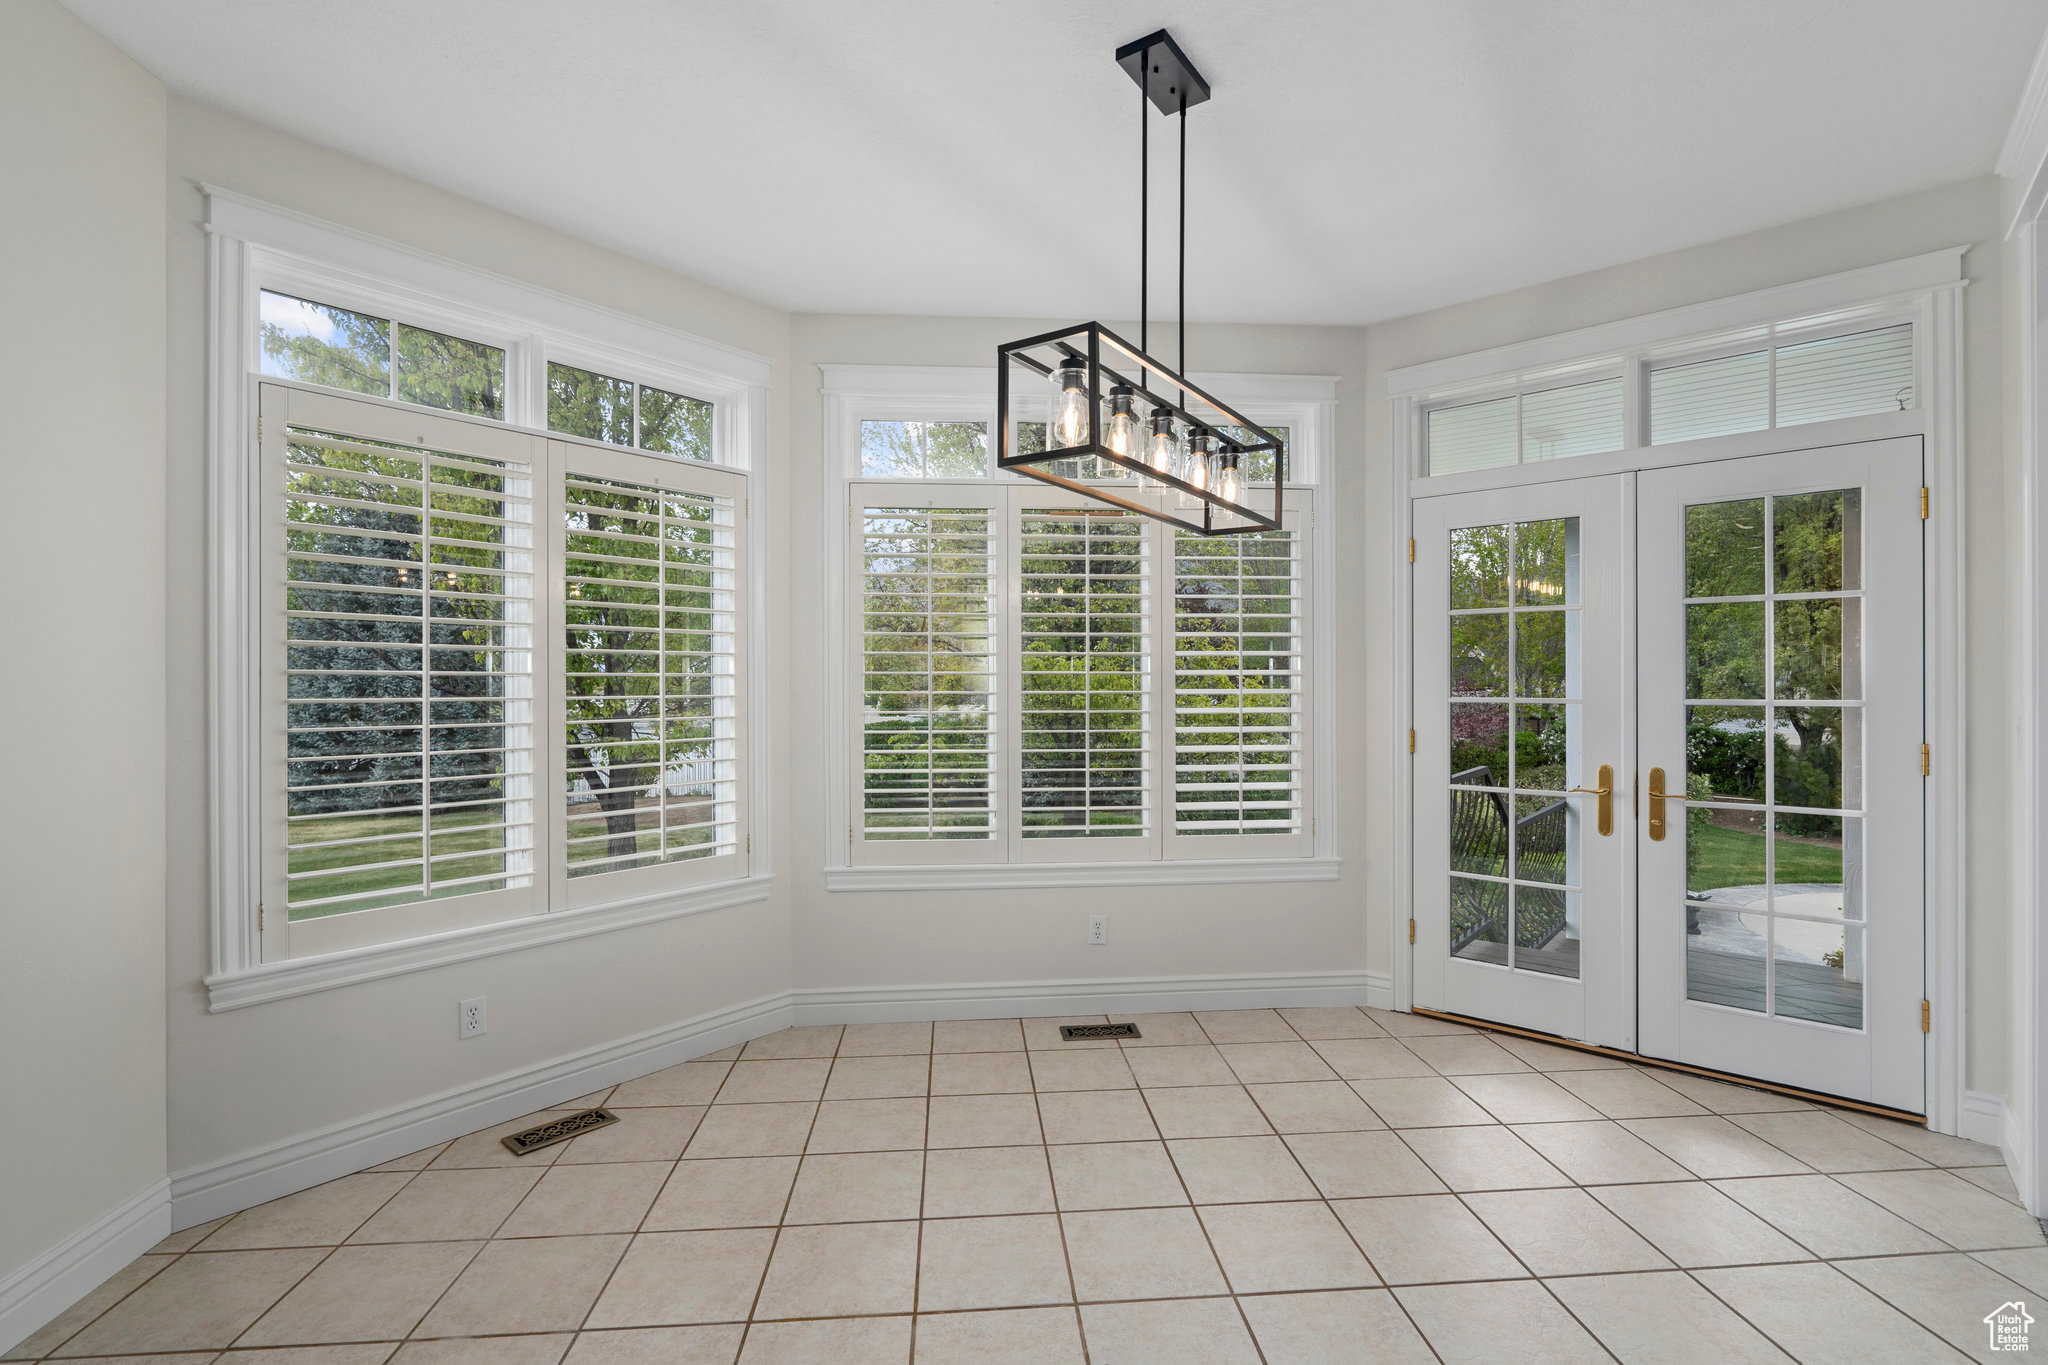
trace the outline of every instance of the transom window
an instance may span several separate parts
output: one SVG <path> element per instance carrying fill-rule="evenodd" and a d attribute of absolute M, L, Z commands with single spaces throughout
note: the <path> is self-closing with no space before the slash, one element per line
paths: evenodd
<path fill-rule="evenodd" d="M 259 300 L 260 373 L 494 419 L 504 419 L 507 370 L 505 348 L 264 289 Z"/>
<path fill-rule="evenodd" d="M 1754 328 L 1744 333 L 1576 367 L 1573 373 L 1492 386 L 1475 396 L 1441 399 L 1425 407 L 1423 419 L 1429 475 L 1447 475 L 1897 411 L 1916 407 L 1914 329 L 1911 322 L 1854 326 L 1792 323 Z"/>

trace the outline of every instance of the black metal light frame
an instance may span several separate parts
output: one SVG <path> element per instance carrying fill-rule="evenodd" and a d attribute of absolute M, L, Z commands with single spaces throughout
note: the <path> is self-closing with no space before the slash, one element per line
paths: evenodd
<path fill-rule="evenodd" d="M 1141 343 L 1136 347 L 1097 321 L 1081 323 L 997 347 L 997 466 L 1207 537 L 1281 529 L 1287 468 L 1284 442 L 1185 378 L 1186 111 L 1210 97 L 1210 86 L 1164 29 L 1118 48 L 1116 60 L 1141 90 Z M 1209 435 L 1217 453 L 1242 462 L 1244 456 L 1270 451 L 1273 459 L 1272 508 L 1270 515 L 1255 509 L 1241 479 L 1239 502 L 1153 466 L 1139 453 L 1117 454 L 1103 442 L 1103 399 L 1110 386 L 1126 386 L 1153 409 L 1166 409 L 1182 423 L 1186 438 Z M 1149 355 L 1149 104 L 1180 122 L 1180 369 L 1170 368 Z M 1050 448 L 1051 426 L 1047 423 L 1047 450 L 1019 451 L 1011 370 L 1014 364 L 1049 382 L 1058 366 L 1079 360 L 1088 376 L 1089 417 L 1085 444 Z M 1122 468 L 1169 492 L 1153 501 L 1126 496 L 1112 488 L 1056 473 L 1049 467 L 1057 462 L 1092 458 Z M 1199 518 L 1185 499 L 1189 496 L 1199 501 Z"/>
<path fill-rule="evenodd" d="M 1287 456 L 1281 439 L 1154 360 L 1097 321 L 1091 321 L 999 346 L 997 368 L 998 468 L 1015 469 L 1031 477 L 1200 534 L 1227 535 L 1281 528 Z M 1239 456 L 1271 451 L 1274 463 L 1271 515 L 1165 472 L 1154 469 L 1140 454 L 1117 455 L 1102 440 L 1102 399 L 1111 385 L 1129 385 L 1135 397 L 1176 414 L 1190 434 L 1209 433 L 1219 454 Z M 1090 417 L 1085 444 L 1027 452 L 1017 451 L 1010 367 L 1017 364 L 1049 381 L 1060 360 L 1082 360 L 1087 373 Z M 1156 503 L 1123 496 L 1110 487 L 1061 475 L 1044 466 L 1061 461 L 1091 457 L 1125 469 L 1155 483 L 1200 500 L 1200 518 L 1180 515 L 1166 500 Z M 1197 399 L 1212 411 L 1205 418 L 1190 411 L 1188 399 Z M 1225 427 L 1256 435 L 1252 442 L 1232 438 Z M 1241 520 L 1218 523 L 1219 511 Z M 1051 353 L 1050 362 L 1030 352 Z"/>

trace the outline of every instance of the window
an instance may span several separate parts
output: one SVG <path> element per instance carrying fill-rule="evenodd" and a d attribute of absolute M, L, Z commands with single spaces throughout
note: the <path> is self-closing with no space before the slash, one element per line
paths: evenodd
<path fill-rule="evenodd" d="M 612 444 L 701 461 L 713 460 L 713 403 L 552 361 L 548 365 L 547 425 L 550 430 Z"/>
<path fill-rule="evenodd" d="M 1621 372 L 1595 379 L 1504 379 L 1483 396 L 1445 397 L 1422 408 L 1427 474 L 1437 476 L 1508 467 L 1910 409 L 1915 405 L 1914 324 L 1905 322 L 1844 332 L 1839 315 L 1825 331 L 1812 322 L 1762 326 L 1723 336 L 1718 344 L 1693 340 L 1651 358 L 1641 352 L 1605 362 Z M 1460 382 L 1459 388 L 1469 394 L 1485 381 Z M 1572 362 L 1579 374 L 1599 362 Z M 1631 412 L 1629 394 L 1641 400 Z"/>
<path fill-rule="evenodd" d="M 1286 530 L 1234 537 L 1204 537 L 1023 480 L 945 484 L 853 483 L 849 511 L 853 677 L 849 841 L 853 865 L 1086 862 L 1235 857 L 1300 857 L 1310 852 L 1304 562 L 1309 496 L 1290 492 Z"/>
<path fill-rule="evenodd" d="M 1279 435 L 1287 451 L 1284 531 L 1208 538 L 993 465 L 989 371 L 823 366 L 827 465 L 843 480 L 845 511 L 825 526 L 845 590 L 826 628 L 841 666 L 824 682 L 834 697 L 827 805 L 847 840 L 827 850 L 826 886 L 837 890 L 1325 879 L 1336 874 L 1314 812 L 1334 775 L 1315 766 L 1313 740 L 1329 696 L 1315 639 L 1326 603 L 1310 586 L 1331 570 L 1311 523 L 1334 413 L 1334 383 L 1280 376 L 1240 377 L 1234 390 L 1249 418 Z M 1135 478 L 1133 499 L 1177 497 Z M 1018 421 L 1020 448 L 1042 439 L 1042 427 Z M 1092 479 L 1099 471 L 1069 468 L 1055 472 Z M 1270 482 L 1270 461 L 1249 472 Z"/>
<path fill-rule="evenodd" d="M 519 891 L 534 885 L 532 543 L 531 469 L 520 463 L 291 425 L 283 432 L 283 662 L 285 906 L 295 922 L 439 898 Z"/>
<path fill-rule="evenodd" d="M 1649 379 L 1650 443 L 1657 444 L 1906 409 L 1914 405 L 1912 324 L 1900 325 L 1757 348 L 1705 360 L 1672 362 L 1652 368 Z"/>
<path fill-rule="evenodd" d="M 599 876 L 731 854 L 736 843 L 736 653 L 733 633 L 736 509 L 730 498 L 578 473 L 572 458 L 564 483 L 565 784 L 565 871 L 570 878 Z"/>
<path fill-rule="evenodd" d="M 1213 539 L 1176 531 L 1174 570 L 1174 821 L 1177 834 L 1195 837 L 1299 833 L 1303 812 L 1301 630 L 1298 537 L 1285 531 Z"/>
<path fill-rule="evenodd" d="M 868 421 L 861 422 L 861 466 L 864 477 L 973 478 L 987 473 L 987 423 L 974 422 Z"/>
<path fill-rule="evenodd" d="M 862 837 L 871 841 L 988 841 L 998 836 L 994 759 L 991 510 L 985 507 L 882 506 L 862 508 L 860 526 L 861 649 L 863 662 L 860 783 Z"/>
<path fill-rule="evenodd" d="M 260 373 L 495 419 L 505 418 L 506 349 L 264 289 L 259 297 Z"/>
<path fill-rule="evenodd" d="M 294 388 L 263 390 L 266 563 L 276 567 L 265 593 L 264 888 L 264 957 L 301 956 L 660 893 L 745 875 L 741 614 L 744 475 L 637 452 L 602 449 Z"/>
<path fill-rule="evenodd" d="M 1583 383 L 1555 384 L 1500 398 L 1436 407 L 1428 412 L 1429 473 L 1446 474 L 1620 450 L 1624 445 L 1623 385 L 1619 375 Z"/>
<path fill-rule="evenodd" d="M 1144 836 L 1150 822 L 1148 770 L 1147 596 L 1149 540 L 1142 517 L 1092 508 L 1026 509 L 1020 514 L 1020 696 L 1021 836 L 1026 839 L 1118 839 Z"/>

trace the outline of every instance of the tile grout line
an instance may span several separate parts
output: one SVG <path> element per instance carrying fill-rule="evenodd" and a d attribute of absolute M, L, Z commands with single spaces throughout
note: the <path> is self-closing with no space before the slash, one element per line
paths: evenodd
<path fill-rule="evenodd" d="M 813 1104 L 813 1115 L 804 1140 L 799 1149 L 797 1167 L 792 1177 L 790 1189 L 785 1198 L 782 1211 L 773 1230 L 767 1255 L 764 1259 L 759 1277 L 747 1311 L 736 1356 L 744 1354 L 746 1342 L 754 1327 L 761 1297 L 765 1290 L 766 1277 L 773 1263 L 797 1182 L 802 1178 L 804 1161 L 809 1155 L 809 1143 L 813 1138 L 822 1104 L 822 1098 Z M 841 1025 L 834 1046 L 832 1060 L 836 1065 L 839 1049 L 843 1043 L 845 1027 Z M 745 1044 L 733 1061 L 734 1069 L 745 1057 Z M 830 1066 L 825 1083 L 829 1084 Z"/>

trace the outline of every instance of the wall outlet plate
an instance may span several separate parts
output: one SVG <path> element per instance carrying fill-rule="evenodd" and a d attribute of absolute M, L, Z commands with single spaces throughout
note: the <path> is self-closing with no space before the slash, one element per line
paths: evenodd
<path fill-rule="evenodd" d="M 486 1004 L 484 996 L 460 1001 L 458 1015 L 458 1038 L 466 1038 L 480 1036 L 486 1032 Z"/>
<path fill-rule="evenodd" d="M 1090 914 L 1087 923 L 1087 943 L 1091 946 L 1099 946 L 1106 945 L 1108 941 L 1108 916 L 1104 914 Z"/>

